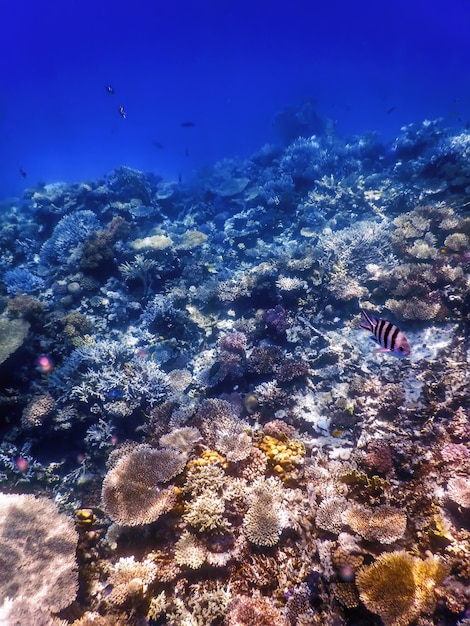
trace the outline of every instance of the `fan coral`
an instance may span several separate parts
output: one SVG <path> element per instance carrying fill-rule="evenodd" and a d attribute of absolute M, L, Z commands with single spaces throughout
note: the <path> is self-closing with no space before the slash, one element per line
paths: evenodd
<path fill-rule="evenodd" d="M 225 619 L 224 626 L 287 626 L 287 620 L 280 611 L 276 608 L 271 600 L 260 595 L 255 595 L 251 597 L 237 595 L 230 601 Z"/>
<path fill-rule="evenodd" d="M 128 599 L 141 596 L 147 591 L 148 585 L 152 583 L 155 578 L 157 570 L 157 566 L 149 558 L 141 562 L 135 560 L 134 556 L 125 558 L 125 557 L 120 558 L 117 563 L 113 565 L 108 580 L 108 584 L 112 587 L 111 591 L 107 597 L 107 601 L 114 605 L 123 605 Z"/>
<path fill-rule="evenodd" d="M 16 624 L 34 624 L 38 626 L 49 626 L 52 620 L 51 613 L 55 613 L 67 607 L 73 600 L 78 588 L 78 576 L 75 558 L 78 535 L 74 528 L 72 520 L 59 512 L 53 502 L 43 497 L 36 498 L 30 495 L 0 494 L 0 547 L 1 557 L 0 580 L 0 603 L 9 597 L 13 599 L 8 607 L 8 619 L 1 623 Z"/>
<path fill-rule="evenodd" d="M 461 476 L 457 476 L 450 479 L 448 483 L 447 494 L 450 499 L 461 507 L 466 509 L 470 509 L 470 479 Z"/>
<path fill-rule="evenodd" d="M 343 513 L 343 520 L 357 533 L 368 541 L 377 541 L 383 544 L 389 544 L 393 543 L 403 536 L 406 529 L 407 519 L 406 515 L 401 511 L 392 507 L 386 506 L 380 506 L 372 509 L 358 504 L 354 504 Z"/>
<path fill-rule="evenodd" d="M 183 470 L 186 463 L 186 456 L 176 450 L 162 449 L 154 449 L 147 445 L 143 444 L 138 446 L 129 454 L 120 459 L 104 478 L 102 489 L 102 501 L 104 509 L 113 521 L 126 525 L 132 526 L 146 524 L 156 521 L 160 515 L 169 511 L 174 505 L 176 501 L 176 494 L 173 487 L 163 489 L 157 484 L 167 482 Z"/>
<path fill-rule="evenodd" d="M 282 484 L 276 478 L 270 478 L 266 480 L 259 479 L 253 485 L 249 499 L 251 503 L 243 521 L 244 532 L 250 542 L 260 546 L 272 546 L 278 543 L 282 530 L 289 525 L 288 515 L 283 503 L 283 491 Z"/>
<path fill-rule="evenodd" d="M 433 611 L 435 603 L 435 587 L 447 576 L 447 569 L 436 557 L 431 557 L 424 561 L 405 552 L 384 553 L 372 564 L 360 569 L 356 577 L 356 584 L 362 601 L 369 610 L 379 615 L 386 626 L 407 626 L 414 620 L 423 614 L 428 614 Z"/>

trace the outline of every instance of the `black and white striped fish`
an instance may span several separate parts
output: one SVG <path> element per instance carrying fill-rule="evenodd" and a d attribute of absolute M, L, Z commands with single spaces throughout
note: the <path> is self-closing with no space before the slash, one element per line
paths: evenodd
<path fill-rule="evenodd" d="M 407 357 L 410 353 L 410 346 L 403 332 L 394 324 L 388 320 L 378 319 L 361 309 L 361 328 L 368 330 L 373 334 L 376 341 L 380 344 L 381 348 L 376 352 L 387 352 L 399 358 Z"/>

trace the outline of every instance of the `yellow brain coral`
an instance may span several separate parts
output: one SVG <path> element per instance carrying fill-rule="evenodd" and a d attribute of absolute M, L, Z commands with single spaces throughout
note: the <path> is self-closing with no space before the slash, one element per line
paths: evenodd
<path fill-rule="evenodd" d="M 356 585 L 359 591 L 360 599 L 370 611 L 379 615 L 386 626 L 407 626 L 421 615 L 433 613 L 435 604 L 435 595 L 434 590 L 437 584 L 441 582 L 447 574 L 447 568 L 437 558 L 433 557 L 423 560 L 412 556 L 405 552 L 383 553 L 373 564 L 360 569 L 356 577 Z"/>

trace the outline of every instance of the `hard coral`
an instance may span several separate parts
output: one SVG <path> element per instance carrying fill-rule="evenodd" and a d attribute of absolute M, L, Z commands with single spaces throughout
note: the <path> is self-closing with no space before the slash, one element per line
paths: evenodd
<path fill-rule="evenodd" d="M 176 502 L 176 495 L 173 487 L 163 488 L 160 483 L 166 483 L 183 470 L 186 463 L 186 456 L 176 450 L 160 449 L 154 449 L 146 445 L 140 445 L 127 455 L 120 459 L 104 478 L 102 490 L 102 499 L 103 507 L 112 520 L 122 524 L 132 526 L 152 523 L 164 513 L 169 511 Z"/>
<path fill-rule="evenodd" d="M 278 543 L 282 531 L 289 523 L 288 515 L 283 503 L 282 485 L 277 479 L 271 478 L 266 480 L 258 480 L 254 483 L 250 497 L 251 503 L 243 522 L 244 532 L 250 542 L 260 546 L 272 546 Z"/>
<path fill-rule="evenodd" d="M 447 494 L 450 499 L 461 507 L 466 509 L 470 509 L 470 479 L 460 476 L 455 476 L 449 480 L 448 485 Z"/>
<path fill-rule="evenodd" d="M 134 556 L 120 558 L 117 563 L 113 565 L 108 579 L 108 583 L 112 588 L 110 593 L 107 597 L 107 601 L 112 604 L 118 606 L 122 605 L 127 601 L 136 597 L 141 597 L 147 590 L 148 586 L 156 577 L 157 567 L 149 558 L 141 562 L 135 560 Z"/>
<path fill-rule="evenodd" d="M 266 455 L 270 466 L 283 481 L 295 478 L 304 462 L 305 451 L 305 447 L 300 441 L 285 438 L 281 440 L 266 434 L 259 443 L 258 446 Z"/>
<path fill-rule="evenodd" d="M 393 543 L 403 536 L 406 529 L 407 518 L 404 512 L 389 506 L 380 506 L 375 508 L 371 508 L 358 504 L 354 504 L 345 511 L 343 515 L 343 520 L 357 533 L 368 541 L 377 541 L 383 544 L 389 544 Z"/>
<path fill-rule="evenodd" d="M 225 619 L 224 626 L 287 626 L 287 622 L 280 610 L 276 608 L 271 600 L 260 595 L 256 595 L 252 597 L 241 596 L 237 595 L 230 601 Z"/>
<path fill-rule="evenodd" d="M 8 619 L 0 608 L 6 624 L 34 624 L 38 626 L 49 626 L 52 622 L 52 614 L 61 611 L 73 601 L 78 588 L 78 576 L 75 555 L 78 537 L 71 519 L 58 511 L 54 503 L 46 498 L 30 495 L 0 494 L 0 549 L 1 557 L 0 580 L 0 602 L 9 597 L 13 599 L 8 607 Z"/>
<path fill-rule="evenodd" d="M 437 584 L 441 582 L 447 574 L 447 569 L 436 557 L 430 557 L 424 561 L 405 552 L 383 553 L 372 565 L 361 568 L 356 577 L 356 584 L 362 601 L 369 610 L 379 615 L 386 626 L 408 626 L 411 622 L 424 614 L 432 613 L 436 600 L 434 591 Z"/>

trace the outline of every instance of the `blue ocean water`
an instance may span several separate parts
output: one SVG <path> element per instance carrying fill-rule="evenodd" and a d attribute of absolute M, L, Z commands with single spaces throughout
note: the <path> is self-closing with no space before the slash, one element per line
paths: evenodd
<path fill-rule="evenodd" d="M 0 197 L 19 195 L 24 187 L 40 182 L 70 181 L 99 176 L 121 164 L 170 177 L 188 179 L 196 169 L 223 157 L 246 157 L 265 143 L 278 140 L 271 122 L 282 106 L 295 105 L 305 99 L 315 99 L 320 114 L 331 119 L 343 134 L 377 131 L 387 138 L 395 136 L 403 124 L 439 117 L 467 121 L 470 99 L 469 72 L 468 3 L 458 0 L 444 6 L 436 2 L 400 0 L 379 5 L 369 0 L 320 2 L 305 0 L 280 1 L 178 0 L 170 2 L 137 0 L 129 4 L 106 0 L 75 3 L 2 0 L 0 59 Z M 117 112 L 121 104 L 127 111 L 125 121 Z M 108 84 L 116 91 L 113 96 L 105 91 Z M 181 127 L 184 121 L 192 121 L 195 127 Z"/>

